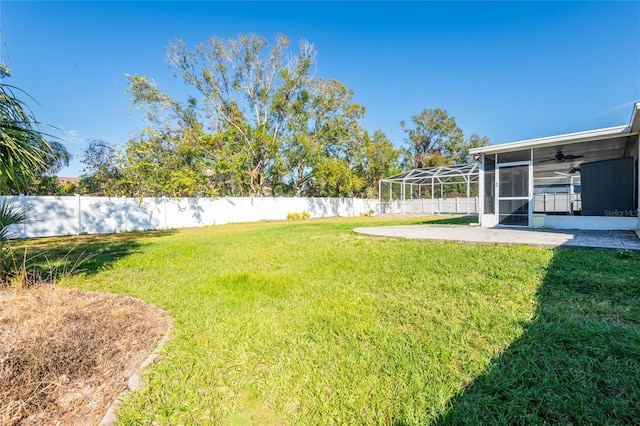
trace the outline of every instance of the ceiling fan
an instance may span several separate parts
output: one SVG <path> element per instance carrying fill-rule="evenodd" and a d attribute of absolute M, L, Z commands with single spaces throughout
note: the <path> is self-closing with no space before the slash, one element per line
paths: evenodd
<path fill-rule="evenodd" d="M 583 155 L 564 154 L 561 150 L 558 150 L 553 158 L 549 158 L 538 161 L 541 162 L 547 162 L 551 161 L 562 162 L 574 160 L 583 157 Z"/>

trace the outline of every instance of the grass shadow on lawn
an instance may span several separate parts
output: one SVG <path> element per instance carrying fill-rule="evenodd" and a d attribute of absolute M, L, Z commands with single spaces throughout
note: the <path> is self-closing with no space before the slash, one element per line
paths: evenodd
<path fill-rule="evenodd" d="M 490 364 L 487 370 L 460 394 L 450 401 L 448 410 L 438 419 L 437 424 L 636 424 L 640 418 L 640 305 L 640 256 L 634 254 L 566 249 L 557 249 L 538 294 L 536 315 L 523 335 Z"/>
<path fill-rule="evenodd" d="M 430 225 L 432 224 L 455 225 L 468 225 L 472 223 L 478 223 L 478 215 L 466 215 L 464 216 L 460 216 L 446 217 L 439 219 L 434 219 L 426 220 L 423 222 L 418 223 L 420 224 Z"/>
<path fill-rule="evenodd" d="M 66 274 L 73 273 L 95 274 L 122 258 L 139 251 L 143 245 L 142 240 L 148 245 L 151 238 L 162 237 L 174 234 L 174 230 L 164 230 L 160 231 L 138 231 L 115 234 L 85 235 L 32 239 L 13 242 L 14 256 L 15 260 L 18 265 L 26 264 L 27 271 L 55 279 Z"/>

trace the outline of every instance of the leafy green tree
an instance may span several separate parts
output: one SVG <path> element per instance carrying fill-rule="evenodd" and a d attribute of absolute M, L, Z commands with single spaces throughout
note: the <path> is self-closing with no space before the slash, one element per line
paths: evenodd
<path fill-rule="evenodd" d="M 444 109 L 424 109 L 420 114 L 412 117 L 412 126 L 408 125 L 405 121 L 401 121 L 401 127 L 407 135 L 406 141 L 408 146 L 406 153 L 405 168 L 417 168 L 432 167 L 455 163 L 456 154 L 461 148 L 464 142 L 462 130 L 458 126 L 454 117 L 449 116 Z"/>
<path fill-rule="evenodd" d="M 335 151 L 328 155 L 322 156 L 313 175 L 311 191 L 310 195 L 337 197 L 345 196 L 366 197 L 374 198 L 378 196 L 378 183 L 380 179 L 398 173 L 401 169 L 399 161 L 400 151 L 395 149 L 382 130 L 377 130 L 372 137 L 367 131 L 356 125 L 348 137 L 338 138 L 342 142 L 330 147 Z"/>
<path fill-rule="evenodd" d="M 146 129 L 140 136 L 129 141 L 126 148 L 126 160 L 129 165 L 124 174 L 124 179 L 132 194 L 138 196 L 169 196 L 174 197 L 197 196 L 214 196 L 218 194 L 215 182 L 212 178 L 212 173 L 207 167 L 207 161 L 202 152 L 203 148 L 199 138 L 189 143 L 184 143 L 185 139 L 181 135 L 170 132 L 161 132 L 151 129 Z"/>
<path fill-rule="evenodd" d="M 412 117 L 412 125 L 408 125 L 405 121 L 401 121 L 401 126 L 407 137 L 404 163 L 405 169 L 432 167 L 457 164 L 464 164 L 473 161 L 468 151 L 472 148 L 490 145 L 490 139 L 473 133 L 470 138 L 465 139 L 462 131 L 458 126 L 454 117 L 449 115 L 444 109 L 424 109 L 420 114 Z"/>
<path fill-rule="evenodd" d="M 467 139 L 463 150 L 460 150 L 457 154 L 456 163 L 461 164 L 470 163 L 474 160 L 469 152 L 470 149 L 475 148 L 483 147 L 491 145 L 490 139 L 486 136 L 482 137 L 475 133 L 474 133 Z"/>
<path fill-rule="evenodd" d="M 397 174 L 401 172 L 401 166 L 399 161 L 400 151 L 394 148 L 391 142 L 382 130 L 376 130 L 372 138 L 366 131 L 363 136 L 362 143 L 357 170 L 362 176 L 367 185 L 362 194 L 369 198 L 378 198 L 378 184 L 381 179 Z"/>
<path fill-rule="evenodd" d="M 85 165 L 78 188 L 79 192 L 86 194 L 105 196 L 115 196 L 126 195 L 126 187 L 123 179 L 124 175 L 124 169 L 126 166 L 122 155 L 116 147 L 101 140 L 91 140 L 84 152 L 82 161 Z"/>
<path fill-rule="evenodd" d="M 143 76 L 129 75 L 130 85 L 129 92 L 133 97 L 133 102 L 143 108 L 152 126 L 144 129 L 139 135 L 128 142 L 126 150 L 127 167 L 124 178 L 135 195 L 158 196 L 214 196 L 219 194 L 219 183 L 215 177 L 216 173 L 214 161 L 217 144 L 211 137 L 203 132 L 202 118 L 199 114 L 196 98 L 189 97 L 184 105 L 162 93 L 155 83 Z"/>
<path fill-rule="evenodd" d="M 315 79 L 309 86 L 309 90 L 304 92 L 295 102 L 290 120 L 290 130 L 286 136 L 286 142 L 283 147 L 286 167 L 290 171 L 288 181 L 295 196 L 300 196 L 318 190 L 320 179 L 342 181 L 351 173 L 362 133 L 358 120 L 364 116 L 365 108 L 352 100 L 354 92 L 336 80 Z M 335 196 L 345 195 L 335 191 L 342 186 L 330 184 L 321 186 L 326 189 L 321 191 L 324 195 Z M 329 169 L 337 173 L 343 178 L 329 178 Z M 350 193 L 355 189 L 348 185 Z M 315 183 L 315 189 L 311 186 Z"/>
<path fill-rule="evenodd" d="M 365 184 L 363 177 L 358 175 L 351 167 L 347 158 L 324 157 L 322 161 L 318 164 L 314 180 L 313 195 L 327 197 L 356 196 Z"/>
<path fill-rule="evenodd" d="M 305 96 L 304 91 L 310 81 L 310 71 L 315 59 L 315 50 L 311 44 L 301 41 L 299 53 L 293 55 L 288 49 L 291 41 L 281 34 L 276 37 L 276 44 L 270 48 L 266 38 L 253 34 L 240 34 L 238 38 L 226 40 L 214 37 L 196 47 L 194 51 L 189 50 L 182 39 L 178 38 L 167 50 L 168 61 L 181 72 L 185 82 L 197 90 L 203 98 L 203 102 L 212 119 L 214 131 L 232 132 L 240 145 L 240 153 L 233 163 L 235 167 L 241 167 L 248 178 L 248 190 L 253 195 L 267 195 L 284 174 L 281 147 L 283 136 L 291 129 L 289 123 L 295 102 Z"/>
<path fill-rule="evenodd" d="M 279 34 L 271 47 L 263 36 L 241 34 L 237 39 L 224 40 L 214 37 L 190 50 L 180 37 L 167 48 L 167 58 L 188 86 L 198 94 L 200 100 L 191 97 L 184 103 L 174 100 L 160 90 L 152 80 L 140 75 L 128 75 L 133 103 L 145 112 L 150 126 L 128 142 L 125 152 L 126 164 L 122 178 L 134 193 L 150 195 L 312 195 L 337 196 L 366 194 L 388 167 L 395 172 L 397 153 L 380 131 L 372 139 L 361 127 L 359 121 L 364 117 L 365 107 L 353 101 L 353 91 L 338 81 L 318 78 L 311 74 L 315 59 L 315 50 L 309 42 L 300 42 L 298 52 L 292 53 L 288 38 Z M 366 154 L 383 157 L 366 159 Z"/>
<path fill-rule="evenodd" d="M 71 182 L 65 182 L 67 183 L 60 184 L 57 189 L 56 191 L 56 195 L 73 195 L 79 193 L 79 188 L 77 183 Z"/>
<path fill-rule="evenodd" d="M 264 195 L 290 193 L 301 196 L 310 190 L 308 183 L 320 158 L 328 153 L 334 138 L 360 117 L 365 109 L 351 102 L 352 92 L 338 82 L 311 78 L 309 74 L 316 53 L 308 42 L 300 42 L 300 51 L 296 56 L 289 52 L 289 40 L 284 36 L 277 36 L 275 46 L 269 47 L 266 39 L 253 34 L 241 35 L 237 39 L 224 40 L 213 37 L 190 52 L 180 38 L 170 45 L 168 51 L 169 62 L 181 71 L 185 82 L 196 89 L 202 97 L 204 108 L 203 117 L 212 122 L 213 134 L 203 134 L 185 144 L 193 147 L 200 145 L 203 173 L 217 190 L 235 195 Z M 164 128 L 181 129 L 196 127 L 184 120 L 176 119 L 184 116 L 185 108 L 165 95 L 151 82 L 140 76 L 129 76 L 134 103 L 149 109 L 148 119 L 158 127 L 161 122 Z"/>

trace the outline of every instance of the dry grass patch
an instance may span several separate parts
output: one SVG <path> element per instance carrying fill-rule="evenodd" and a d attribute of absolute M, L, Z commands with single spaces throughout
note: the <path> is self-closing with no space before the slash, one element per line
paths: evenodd
<path fill-rule="evenodd" d="M 153 306 L 134 298 L 102 293 L 82 291 L 43 284 L 21 289 L 6 287 L 0 289 L 0 425 L 61 424 L 98 424 L 115 398 L 126 389 L 126 383 L 170 327 L 170 319 L 166 313 Z"/>

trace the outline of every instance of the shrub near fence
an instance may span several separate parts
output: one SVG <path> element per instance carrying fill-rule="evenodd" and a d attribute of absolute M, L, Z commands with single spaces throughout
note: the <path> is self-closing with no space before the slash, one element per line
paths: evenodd
<path fill-rule="evenodd" d="M 377 212 L 378 200 L 347 198 L 257 198 L 253 197 L 223 198 L 122 198 L 70 196 L 20 196 L 18 197 L 0 197 L 0 201 L 5 198 L 12 198 L 29 210 L 29 220 L 13 230 L 15 238 L 23 238 L 85 234 L 117 233 L 138 230 L 153 230 L 204 226 L 237 222 L 247 222 L 265 220 L 285 220 L 291 211 L 307 211 L 312 218 L 339 216 L 358 216 L 373 210 Z"/>

